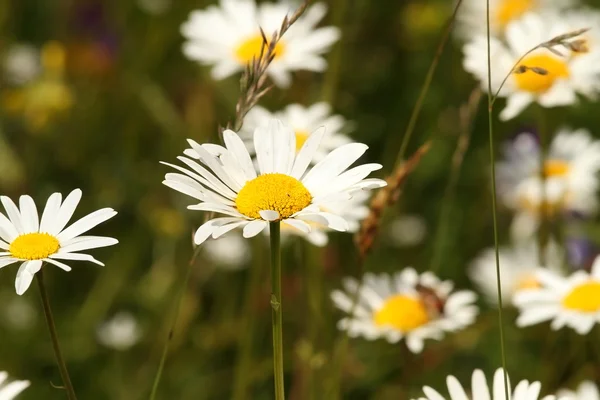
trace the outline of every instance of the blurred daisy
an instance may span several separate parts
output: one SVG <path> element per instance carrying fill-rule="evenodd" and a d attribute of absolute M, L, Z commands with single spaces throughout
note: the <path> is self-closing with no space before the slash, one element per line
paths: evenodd
<path fill-rule="evenodd" d="M 492 76 L 492 89 L 495 93 L 506 76 L 510 75 L 498 96 L 507 98 L 506 106 L 500 114 L 500 119 L 507 120 L 515 117 L 531 103 L 536 102 L 546 108 L 570 105 L 577 101 L 577 93 L 593 99 L 600 90 L 600 47 L 599 42 L 600 14 L 590 10 L 558 13 L 526 14 L 520 19 L 512 22 L 507 26 L 505 33 L 506 43 L 497 38 L 491 38 Z M 480 81 L 483 89 L 487 91 L 487 39 L 485 35 L 478 35 L 464 47 L 464 68 Z M 529 50 L 558 36 L 578 30 L 584 28 L 591 28 L 583 36 L 575 38 L 577 45 L 574 50 L 555 47 L 563 56 L 558 55 L 545 48 L 540 48 L 527 55 L 513 71 L 514 64 Z"/>
<path fill-rule="evenodd" d="M 187 208 L 194 210 L 220 213 L 227 216 L 212 219 L 202 225 L 195 233 L 195 244 L 201 244 L 211 236 L 215 239 L 236 228 L 243 228 L 243 236 L 247 238 L 255 236 L 265 229 L 270 221 L 278 221 L 308 233 L 311 229 L 309 222 L 315 222 L 330 229 L 346 232 L 349 228 L 348 221 L 340 216 L 330 205 L 351 199 L 354 193 L 385 186 L 385 181 L 378 179 L 365 179 L 371 172 L 381 168 L 381 164 L 367 164 L 348 169 L 356 160 L 362 156 L 368 147 L 359 143 L 349 143 L 334 150 L 311 169 L 309 165 L 324 135 L 324 129 L 316 130 L 306 141 L 300 151 L 296 153 L 295 132 L 277 120 L 271 120 L 267 127 L 256 128 L 254 135 L 254 141 L 259 167 L 258 173 L 241 138 L 231 130 L 224 130 L 223 135 L 225 147 L 212 144 L 201 145 L 191 140 L 187 141 L 197 154 L 185 153 L 190 157 L 198 159 L 204 166 L 187 157 L 178 157 L 189 169 L 165 163 L 181 172 L 167 174 L 163 184 L 201 201 Z M 322 211 L 322 206 L 335 212 Z"/>
<path fill-rule="evenodd" d="M 536 231 L 542 209 L 547 217 L 553 218 L 566 211 L 572 211 L 587 215 L 595 213 L 598 207 L 596 196 L 598 185 L 597 173 L 600 169 L 600 141 L 595 141 L 586 129 L 571 130 L 564 128 L 557 132 L 552 142 L 543 167 L 545 178 L 545 185 L 540 178 L 541 152 L 539 144 L 534 135 L 526 133 L 519 135 L 516 139 L 505 147 L 505 160 L 498 163 L 498 187 L 501 198 L 505 205 L 518 211 L 512 231 L 517 235 L 524 236 Z"/>
<path fill-rule="evenodd" d="M 97 338 L 100 343 L 105 346 L 119 351 L 123 351 L 129 349 L 139 341 L 141 334 L 137 321 L 131 313 L 127 312 L 119 312 L 112 318 L 101 325 L 97 331 Z"/>
<path fill-rule="evenodd" d="M 315 154 L 315 161 L 317 162 L 324 158 L 330 151 L 340 146 L 351 142 L 350 138 L 341 132 L 345 129 L 346 121 L 342 116 L 336 115 L 331 115 L 331 108 L 329 104 L 324 102 L 320 102 L 307 107 L 296 104 L 289 105 L 284 110 L 273 113 L 259 106 L 253 107 L 244 119 L 244 124 L 239 136 L 250 142 L 252 141 L 253 133 L 256 128 L 267 124 L 271 119 L 276 118 L 280 120 L 286 125 L 291 127 L 294 131 L 296 135 L 296 148 L 298 152 L 311 133 L 322 127 L 325 127 L 325 134 L 320 147 Z"/>
<path fill-rule="evenodd" d="M 0 371 L 0 400 L 10 400 L 14 399 L 23 391 L 30 386 L 30 382 L 25 380 L 19 381 L 14 381 L 7 383 L 8 378 L 8 374 L 6 372 Z"/>
<path fill-rule="evenodd" d="M 400 247 L 406 247 L 415 246 L 422 243 L 427 233 L 427 227 L 425 219 L 422 216 L 406 214 L 398 217 L 391 221 L 388 230 L 390 239 L 393 244 Z"/>
<path fill-rule="evenodd" d="M 25 44 L 17 44 L 10 47 L 3 57 L 3 64 L 4 76 L 11 84 L 23 84 L 30 81 L 40 74 L 41 69 L 40 60 L 40 55 L 38 49 L 31 45 Z"/>
<path fill-rule="evenodd" d="M 528 12 L 543 12 L 547 10 L 555 10 L 564 8 L 574 2 L 570 0 L 490 0 L 490 26 L 491 34 L 495 36 L 501 35 L 506 27 L 509 23 L 518 19 Z M 487 30 L 486 19 L 487 21 L 487 7 L 485 1 L 475 0 L 466 0 L 462 2 L 457 19 L 458 19 L 457 29 L 463 37 L 471 37 L 477 34 L 485 35 Z"/>
<path fill-rule="evenodd" d="M 547 269 L 538 269 L 535 275 L 536 279 L 541 283 L 542 287 L 535 290 L 521 290 L 514 297 L 514 304 L 519 308 L 520 314 L 517 320 L 517 326 L 522 327 L 532 325 L 552 319 L 551 328 L 557 330 L 567 325 L 582 335 L 587 334 L 600 319 L 600 257 L 597 257 L 592 267 L 591 274 L 581 270 L 575 272 L 568 277 L 563 277 Z"/>
<path fill-rule="evenodd" d="M 71 267 L 58 260 L 73 260 L 90 261 L 102 266 L 105 265 L 88 254 L 79 253 L 80 251 L 113 245 L 119 242 L 115 239 L 109 237 L 91 236 L 79 236 L 117 214 L 112 208 L 105 208 L 89 214 L 65 228 L 72 216 L 81 198 L 82 190 L 76 189 L 69 194 L 61 204 L 61 193 L 55 193 L 50 195 L 40 220 L 35 203 L 31 197 L 26 195 L 20 197 L 18 208 L 10 198 L 1 195 L 0 200 L 5 208 L 8 218 L 0 212 L 0 250 L 0 268 L 14 263 L 23 261 L 17 273 L 15 285 L 17 294 L 22 295 L 30 285 L 35 274 L 41 269 L 44 262 L 54 265 L 66 271 L 70 271 Z"/>
<path fill-rule="evenodd" d="M 369 213 L 369 206 L 366 204 L 370 197 L 370 193 L 365 191 L 361 191 L 353 194 L 351 199 L 337 201 L 330 205 L 325 204 L 320 207 L 321 210 L 326 212 L 335 210 L 335 213 L 346 220 L 348 224 L 347 232 L 352 233 L 357 232 L 360 227 L 360 223 Z M 321 247 L 326 246 L 328 242 L 328 233 L 330 230 L 324 225 L 314 222 L 309 223 L 311 228 L 310 232 L 306 232 L 289 225 L 282 227 L 282 237 L 288 237 L 294 235 L 298 235 L 304 238 L 312 244 Z"/>
<path fill-rule="evenodd" d="M 21 81 L 22 85 L 6 89 L 2 96 L 2 104 L 9 112 L 21 115 L 32 130 L 38 130 L 44 128 L 53 117 L 68 110 L 73 105 L 73 96 L 71 91 L 64 81 L 65 60 L 66 56 L 64 48 L 59 42 L 49 42 L 42 49 L 38 68 L 31 66 L 26 67 L 32 72 L 38 69 L 42 72 L 35 75 L 27 73 L 27 80 Z M 32 62 L 29 55 L 27 61 L 23 60 L 19 63 Z"/>
<path fill-rule="evenodd" d="M 575 391 L 564 389 L 558 391 L 557 395 L 560 400 L 600 400 L 600 392 L 597 385 L 591 381 L 583 381 L 578 387 L 577 391 Z"/>
<path fill-rule="evenodd" d="M 499 257 L 501 272 L 501 287 L 503 299 L 503 305 L 511 304 L 513 295 L 519 290 L 540 288 L 541 284 L 535 277 L 536 270 L 541 267 L 539 263 L 538 247 L 535 240 L 531 240 L 526 243 L 519 243 L 513 247 L 499 248 Z M 494 248 L 487 248 L 472 263 L 469 269 L 469 276 L 491 304 L 498 304 L 497 287 L 496 262 Z M 550 269 L 560 274 L 562 256 L 561 248 L 555 242 L 550 242 L 546 247 L 546 260 Z"/>
<path fill-rule="evenodd" d="M 213 79 L 220 80 L 242 70 L 254 57 L 259 58 L 263 43 L 260 27 L 270 41 L 273 33 L 279 30 L 285 17 L 293 13 L 294 9 L 284 2 L 255 4 L 255 0 L 221 0 L 219 6 L 210 6 L 205 10 L 196 10 L 191 13 L 188 20 L 182 25 L 181 31 L 186 40 L 183 47 L 184 56 L 206 65 L 213 65 L 212 72 Z M 291 83 L 290 71 L 297 70 L 325 71 L 327 64 L 322 56 L 340 36 L 339 29 L 334 27 L 315 28 L 326 12 L 326 6 L 322 3 L 316 3 L 309 7 L 305 12 L 289 29 L 275 47 L 275 57 L 268 69 L 268 73 L 278 86 L 287 86 Z"/>
<path fill-rule="evenodd" d="M 453 293 L 453 283 L 449 281 L 441 281 L 429 271 L 419 275 L 413 268 L 408 268 L 391 276 L 386 274 L 376 275 L 368 273 L 364 276 L 354 317 L 346 317 L 339 321 L 337 328 L 348 331 L 349 336 L 354 337 L 362 336 L 368 340 L 383 338 L 394 344 L 404 338 L 411 352 L 418 353 L 422 351 L 426 339 L 442 340 L 444 333 L 460 330 L 474 322 L 479 309 L 473 304 L 477 297 L 472 291 L 464 290 Z M 347 313 L 352 313 L 354 296 L 359 284 L 354 278 L 347 278 L 343 280 L 344 291 L 336 290 L 332 292 L 331 297 L 336 307 Z"/>
<path fill-rule="evenodd" d="M 465 400 L 469 399 L 476 400 L 504 400 L 507 398 L 504 384 L 504 376 L 503 369 L 499 367 L 494 374 L 492 391 L 489 390 L 485 375 L 482 370 L 477 369 L 473 372 L 470 392 L 470 396 L 467 396 L 468 390 L 466 392 L 461 384 L 455 377 L 451 375 L 447 377 L 447 386 L 449 394 L 448 398 L 442 396 L 439 392 L 428 386 L 423 387 L 425 397 L 421 397 L 417 400 Z M 522 380 L 516 386 L 513 392 L 507 397 L 513 400 L 554 400 L 555 396 L 551 395 L 540 397 L 541 386 L 540 382 L 530 382 L 526 380 Z M 508 385 L 510 388 L 510 381 Z"/>
<path fill-rule="evenodd" d="M 251 255 L 251 250 L 248 242 L 238 235 L 227 235 L 206 243 L 203 248 L 203 253 L 206 258 L 214 264 L 224 269 L 231 270 L 239 269 L 247 265 Z"/>

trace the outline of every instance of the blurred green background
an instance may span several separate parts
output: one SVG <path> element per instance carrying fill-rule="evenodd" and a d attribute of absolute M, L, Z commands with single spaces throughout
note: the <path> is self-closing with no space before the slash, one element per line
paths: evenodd
<path fill-rule="evenodd" d="M 202 222 L 202 214 L 184 209 L 191 201 L 160 184 L 168 169 L 158 161 L 173 161 L 186 146 L 186 137 L 201 142 L 218 140 L 218 128 L 232 118 L 239 88 L 237 77 L 214 83 L 208 70 L 182 57 L 180 26 L 190 11 L 213 2 L 180 0 L 95 1 L 89 0 L 0 0 L 0 52 L 3 57 L 20 43 L 48 49 L 45 69 L 35 82 L 21 87 L 0 78 L 0 193 L 15 198 L 24 193 L 32 194 L 40 208 L 52 192 L 82 188 L 84 195 L 76 217 L 103 207 L 114 207 L 120 214 L 95 230 L 95 234 L 117 237 L 121 244 L 93 252 L 107 267 L 76 262 L 71 273 L 50 267 L 46 276 L 62 345 L 79 399 L 147 399 L 192 252 L 191 232 Z M 480 107 L 462 169 L 452 196 L 444 196 L 452 156 L 460 134 L 458 110 L 477 85 L 461 67 L 462 55 L 459 40 L 451 40 L 443 55 L 409 148 L 409 153 L 430 138 L 433 146 L 409 179 L 365 266 L 370 272 L 396 271 L 408 266 L 427 271 L 436 256 L 440 261 L 437 273 L 460 288 L 472 288 L 464 270 L 481 249 L 493 245 L 486 106 Z M 327 57 L 331 68 L 324 74 L 298 72 L 290 90 L 273 90 L 260 104 L 275 111 L 290 103 L 330 102 L 335 111 L 354 123 L 353 138 L 371 146 L 365 158 L 384 164 L 380 177 L 390 172 L 411 111 L 453 4 L 446 0 L 383 1 L 331 0 L 324 23 L 341 27 L 343 37 Z M 230 399 L 241 373 L 249 381 L 249 399 L 272 399 L 270 322 L 267 242 L 261 234 L 250 242 L 253 256 L 241 270 L 224 270 L 202 253 L 192 269 L 159 391 L 158 399 Z M 350 234 L 333 234 L 328 248 L 318 249 L 298 239 L 287 242 L 284 255 L 284 334 L 288 398 L 305 399 L 308 386 L 323 394 L 331 377 L 332 353 L 341 336 L 334 326 L 341 314 L 333 308 L 328 296 L 344 276 L 357 274 L 357 258 Z M 440 342 L 428 341 L 422 355 L 412 355 L 400 344 L 352 339 L 343 374 L 344 399 L 405 399 L 419 395 L 424 384 L 442 389 L 450 372 L 467 384 L 473 368 L 483 368 L 489 377 L 500 364 L 497 312 L 481 301 L 482 312 L 475 325 Z M 14 293 L 15 265 L 0 270 L 0 368 L 15 378 L 33 381 L 19 399 L 62 399 L 65 394 L 51 386 L 61 384 L 35 285 L 21 298 Z M 507 362 L 512 379 L 542 380 L 546 391 L 600 375 L 595 349 L 568 330 L 551 334 L 546 325 L 525 329 L 514 328 L 514 312 L 509 309 L 506 315 Z M 120 312 L 131 312 L 138 324 L 139 340 L 121 351 L 98 342 L 98 326 Z M 549 130 L 564 124 L 594 129 L 599 121 L 596 104 L 585 102 L 574 108 L 557 110 L 547 122 Z M 534 124 L 528 111 L 509 123 L 497 124 L 497 144 Z M 402 233 L 402 216 L 416 216 L 427 229 L 423 240 L 407 240 L 414 228 Z M 507 241 L 510 212 L 500 209 L 501 239 Z M 249 343 L 252 357 L 239 372 L 239 347 Z M 259 282 L 259 290 L 247 291 L 253 281 Z M 435 233 L 446 224 L 441 238 Z"/>

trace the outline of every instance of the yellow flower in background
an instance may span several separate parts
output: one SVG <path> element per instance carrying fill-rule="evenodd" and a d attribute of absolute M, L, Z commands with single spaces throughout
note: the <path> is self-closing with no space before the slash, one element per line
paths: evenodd
<path fill-rule="evenodd" d="M 2 106 L 10 113 L 21 116 L 30 129 L 35 131 L 40 130 L 47 126 L 56 115 L 63 113 L 70 109 L 73 103 L 73 93 L 64 80 L 66 56 L 64 47 L 58 42 L 53 41 L 47 43 L 42 49 L 38 60 L 39 68 L 32 67 L 32 70 L 39 70 L 39 72 L 31 75 L 29 80 L 27 80 L 20 85 L 9 89 L 2 93 Z M 8 59 L 5 63 L 9 66 L 16 61 Z"/>

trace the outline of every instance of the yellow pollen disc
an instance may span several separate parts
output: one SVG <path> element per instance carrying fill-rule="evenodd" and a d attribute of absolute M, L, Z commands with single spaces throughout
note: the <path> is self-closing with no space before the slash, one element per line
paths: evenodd
<path fill-rule="evenodd" d="M 257 59 L 260 55 L 263 44 L 263 39 L 261 35 L 257 35 L 244 41 L 239 45 L 235 51 L 235 56 L 241 63 L 246 64 L 252 61 L 253 57 Z M 283 54 L 285 47 L 282 41 L 278 41 L 275 47 L 275 59 L 279 58 Z M 267 47 L 266 46 L 263 53 L 266 53 Z"/>
<path fill-rule="evenodd" d="M 288 175 L 277 173 L 271 173 L 258 176 L 257 178 L 247 182 L 239 192 L 235 201 L 237 209 L 239 212 L 251 218 L 260 219 L 259 211 L 264 210 L 272 210 L 278 212 L 281 219 L 285 219 L 307 207 L 312 202 L 312 197 L 310 193 L 300 181 Z"/>
<path fill-rule="evenodd" d="M 378 326 L 391 326 L 400 331 L 407 332 L 415 329 L 427 323 L 429 319 L 425 306 L 421 300 L 403 295 L 397 295 L 391 297 L 386 300 L 382 308 L 375 313 L 374 318 L 374 323 Z"/>
<path fill-rule="evenodd" d="M 295 130 L 296 146 L 296 150 L 298 153 L 306 141 L 310 134 L 309 132 L 302 130 L 297 130 L 296 132 Z"/>
<path fill-rule="evenodd" d="M 496 17 L 499 25 L 503 27 L 511 21 L 518 18 L 525 13 L 533 8 L 535 4 L 535 0 L 503 0 L 499 6 L 496 13 Z"/>
<path fill-rule="evenodd" d="M 9 251 L 13 257 L 21 259 L 33 260 L 37 260 L 45 258 L 57 252 L 60 247 L 59 241 L 52 235 L 45 233 L 29 233 L 18 236 L 10 245 Z"/>
<path fill-rule="evenodd" d="M 570 169 L 570 167 L 568 163 L 562 160 L 547 160 L 544 165 L 544 175 L 547 177 L 561 177 L 567 175 Z"/>
<path fill-rule="evenodd" d="M 533 289 L 537 289 L 541 288 L 541 285 L 537 279 L 532 275 L 527 275 L 518 280 L 518 281 L 516 285 L 517 290 Z"/>
<path fill-rule="evenodd" d="M 587 282 L 576 287 L 562 300 L 562 304 L 565 308 L 585 312 L 595 312 L 600 311 L 600 282 Z"/>
<path fill-rule="evenodd" d="M 569 72 L 568 65 L 562 60 L 554 56 L 547 54 L 534 54 L 525 58 L 517 68 L 522 67 L 528 68 L 523 72 L 513 74 L 515 78 L 517 85 L 521 90 L 538 94 L 542 94 L 551 88 L 557 79 L 565 78 L 569 78 Z M 532 71 L 531 68 L 537 68 L 541 70 L 537 72 Z M 538 73 L 542 71 L 543 69 L 543 73 Z"/>

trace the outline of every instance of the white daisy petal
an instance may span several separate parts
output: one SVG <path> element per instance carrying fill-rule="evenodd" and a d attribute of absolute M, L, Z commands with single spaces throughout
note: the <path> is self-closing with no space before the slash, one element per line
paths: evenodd
<path fill-rule="evenodd" d="M 54 265 L 62 269 L 67 272 L 70 272 L 72 268 L 67 265 L 54 259 L 48 258 L 47 258 L 42 261 L 44 261 Z"/>
<path fill-rule="evenodd" d="M 45 233 L 49 233 L 55 224 L 55 219 L 59 213 L 61 205 L 62 197 L 61 193 L 53 193 L 48 199 L 42 214 L 39 229 L 39 231 Z"/>
<path fill-rule="evenodd" d="M 22 264 L 17 272 L 15 283 L 15 287 L 17 295 L 22 295 L 29 287 L 33 279 L 35 274 L 41 269 L 42 265 L 42 260 L 33 260 L 31 261 L 27 261 Z"/>
<path fill-rule="evenodd" d="M 93 257 L 91 255 L 78 253 L 56 253 L 49 256 L 51 257 L 48 258 L 63 260 L 70 260 L 87 261 L 92 262 L 101 266 L 104 266 L 104 264 Z"/>
<path fill-rule="evenodd" d="M 80 201 L 82 196 L 82 192 L 79 188 L 71 192 L 65 199 L 61 206 L 59 211 L 54 217 L 55 218 L 52 225 L 49 225 L 50 221 L 48 221 L 48 233 L 55 235 L 59 234 L 71 219 L 73 215 L 76 208 Z M 48 218 L 52 219 L 53 217 L 49 216 Z"/>
<path fill-rule="evenodd" d="M 19 200 L 20 212 L 23 225 L 25 232 L 37 232 L 39 229 L 39 218 L 37 210 L 35 203 L 31 197 L 27 195 L 22 195 Z"/>
<path fill-rule="evenodd" d="M 278 212 L 277 211 L 269 210 L 263 210 L 259 211 L 260 216 L 265 220 L 270 222 L 278 220 L 280 216 Z"/>
<path fill-rule="evenodd" d="M 243 237 L 246 238 L 250 238 L 255 236 L 265 229 L 268 225 L 266 221 L 260 220 L 254 220 L 249 223 L 244 227 L 243 232 Z"/>
<path fill-rule="evenodd" d="M 16 230 L 20 234 L 27 233 L 24 228 L 19 210 L 11 199 L 5 196 L 1 196 L 0 199 L 3 205 L 12 224 Z"/>
<path fill-rule="evenodd" d="M 0 268 L 2 268 L 6 266 L 17 262 L 21 260 L 18 259 L 13 257 L 9 257 L 7 258 L 0 258 Z"/>
<path fill-rule="evenodd" d="M 13 224 L 4 214 L 0 213 L 0 237 L 9 243 L 16 238 L 19 234 L 16 228 Z"/>
<path fill-rule="evenodd" d="M 61 246 L 59 252 L 62 253 L 70 252 L 74 252 L 96 248 L 111 246 L 117 244 L 118 240 L 114 238 L 109 237 L 87 236 L 80 236 L 76 238 L 79 240 L 72 240 Z"/>
<path fill-rule="evenodd" d="M 325 127 L 321 127 L 312 133 L 305 142 L 296 157 L 294 164 L 292 168 L 291 175 L 297 179 L 301 179 L 309 165 L 312 161 L 319 146 L 326 132 Z"/>
<path fill-rule="evenodd" d="M 73 238 L 88 231 L 99 224 L 115 216 L 117 212 L 111 208 L 103 208 L 105 209 L 98 210 L 91 213 L 77 221 L 57 235 L 57 239 L 62 242 Z"/>

